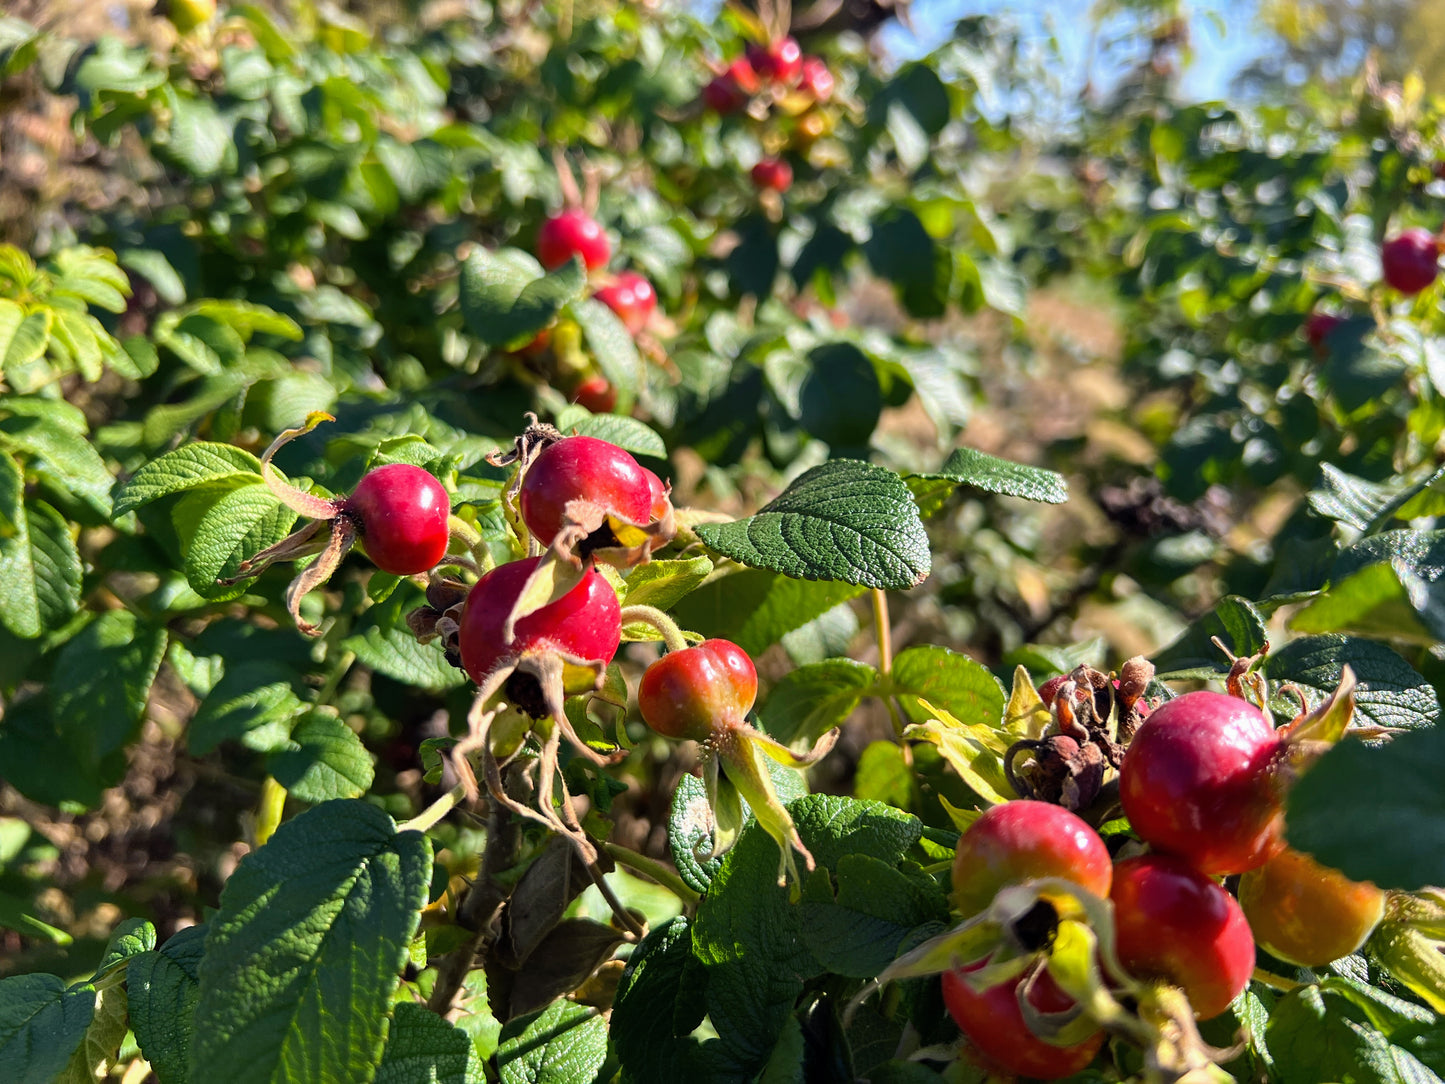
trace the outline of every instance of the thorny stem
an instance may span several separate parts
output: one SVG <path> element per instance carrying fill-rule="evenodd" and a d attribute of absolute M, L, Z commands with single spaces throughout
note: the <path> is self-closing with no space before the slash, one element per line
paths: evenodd
<path fill-rule="evenodd" d="M 609 842 L 603 844 L 604 851 L 618 864 L 642 874 L 670 891 L 686 904 L 696 904 L 701 898 L 699 894 L 689 886 L 675 873 L 661 863 L 622 846 Z"/>
<path fill-rule="evenodd" d="M 463 784 L 459 783 L 453 788 L 429 805 L 422 813 L 398 826 L 398 831 L 414 830 L 425 833 L 433 827 L 465 797 L 466 789 Z"/>
<path fill-rule="evenodd" d="M 688 646 L 687 642 L 676 622 L 660 610 L 654 607 L 642 605 L 624 607 L 621 613 L 621 620 L 624 625 L 633 622 L 645 623 L 660 633 L 669 652 L 685 650 Z"/>
<path fill-rule="evenodd" d="M 284 787 L 273 777 L 267 776 L 263 784 L 257 815 L 255 833 L 255 846 L 259 848 L 265 844 L 280 825 L 284 811 L 284 805 L 287 794 Z"/>

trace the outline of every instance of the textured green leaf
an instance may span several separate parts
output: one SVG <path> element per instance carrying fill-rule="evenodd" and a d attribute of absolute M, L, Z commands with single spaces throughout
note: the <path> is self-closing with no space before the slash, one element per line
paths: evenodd
<path fill-rule="evenodd" d="M 898 956 L 901 945 L 913 930 L 927 923 L 944 923 L 948 917 L 948 905 L 942 889 L 932 879 L 922 875 L 907 876 L 895 868 L 896 863 L 861 854 L 841 855 L 833 871 L 816 871 L 806 879 L 800 905 L 803 934 L 811 951 L 824 967 L 835 973 L 856 978 L 872 978 Z"/>
<path fill-rule="evenodd" d="M 1372 881 L 1382 888 L 1416 889 L 1445 883 L 1445 791 L 1439 786 L 1445 767 L 1445 729 L 1429 728 L 1399 736 L 1378 748 L 1348 738 L 1329 750 L 1290 790 L 1287 802 L 1287 836 L 1291 845 L 1340 870 L 1352 879 Z"/>
<path fill-rule="evenodd" d="M 34 580 L 35 625 L 39 631 L 56 630 L 75 614 L 79 605 L 83 573 L 81 560 L 67 521 L 45 502 L 36 500 L 25 508 L 28 530 L 30 573 Z M 25 575 L 23 567 L 9 570 L 12 575 Z"/>
<path fill-rule="evenodd" d="M 190 724 L 186 743 L 192 755 L 201 756 L 211 751 L 222 741 L 239 740 L 249 748 L 265 751 L 285 749 L 293 720 L 308 708 L 295 691 L 301 677 L 283 662 L 268 660 L 247 660 L 227 667 L 225 674 L 204 698 Z"/>
<path fill-rule="evenodd" d="M 156 930 L 150 922 L 135 917 L 122 921 L 113 932 L 101 961 L 94 974 L 93 981 L 97 981 L 103 976 L 124 965 L 137 956 L 156 947 Z"/>
<path fill-rule="evenodd" d="M 698 967 L 692 955 L 691 927 L 687 918 L 680 916 L 651 931 L 629 956 L 613 1005 L 610 1035 L 630 1079 L 638 1081 L 666 1081 L 680 1079 L 685 1066 L 699 1057 L 699 1043 L 690 1036 L 701 1022 L 706 1009 Z"/>
<path fill-rule="evenodd" d="M 237 595 L 245 591 L 245 584 L 221 586 L 217 580 L 234 575 L 243 561 L 284 538 L 296 521 L 298 515 L 280 502 L 263 483 L 231 479 L 226 486 L 191 489 L 178 501 L 172 517 L 181 541 L 185 562 L 184 569 L 188 584 L 201 598 L 216 599 Z"/>
<path fill-rule="evenodd" d="M 485 1078 L 481 1063 L 468 1035 L 446 1020 L 414 1003 L 402 1002 L 396 1006 L 380 1064 L 376 1070 L 375 1084 L 483 1084 Z"/>
<path fill-rule="evenodd" d="M 935 645 L 918 645 L 904 650 L 896 657 L 891 675 L 894 694 L 899 696 L 906 711 L 915 719 L 933 718 L 933 714 L 918 705 L 920 699 L 948 713 L 966 725 L 979 724 L 992 727 L 1000 725 L 1007 697 L 1006 691 L 990 671 L 969 656 Z"/>
<path fill-rule="evenodd" d="M 496 1056 L 496 1063 L 502 1084 L 574 1084 L 591 1081 L 607 1057 L 607 1023 L 595 1009 L 560 998 L 540 1012 L 517 1018 L 504 1025 Z"/>
<path fill-rule="evenodd" d="M 1439 725 L 1440 705 L 1437 693 L 1428 681 L 1396 653 L 1384 645 L 1356 638 L 1332 635 L 1297 639 L 1266 658 L 1263 671 L 1273 684 L 1289 684 L 1303 688 L 1314 705 L 1326 699 L 1338 686 L 1344 665 L 1350 665 L 1359 683 L 1355 693 L 1357 719 L 1377 725 L 1410 729 Z M 1288 702 L 1291 709 L 1298 705 L 1292 699 Z"/>
<path fill-rule="evenodd" d="M 632 417 L 618 414 L 593 414 L 575 403 L 557 414 L 556 425 L 562 432 L 588 436 L 607 441 L 637 455 L 665 458 L 667 454 L 665 442 L 652 428 Z"/>
<path fill-rule="evenodd" d="M 53 1084 L 93 1084 L 98 1080 L 108 1079 L 128 1029 L 128 999 L 126 989 L 122 984 L 99 989 L 95 994 L 95 1003 L 91 1021 L 79 1046 L 72 1055 L 64 1070 L 54 1078 Z"/>
<path fill-rule="evenodd" d="M 126 299 L 131 293 L 129 281 L 125 273 L 117 264 L 113 253 L 86 245 L 65 247 L 54 255 L 53 264 L 57 272 L 51 286 L 51 294 L 71 296 L 116 314 L 124 312 L 127 306 Z"/>
<path fill-rule="evenodd" d="M 307 802 L 316 803 L 333 799 L 359 797 L 369 790 L 375 775 L 371 757 L 355 732 L 336 716 L 315 710 L 293 729 L 287 749 L 275 755 L 270 762 L 271 774 L 295 797 Z"/>
<path fill-rule="evenodd" d="M 65 677 L 52 688 L 53 712 L 59 734 L 88 764 L 97 765 L 132 741 L 138 729 L 155 677 L 165 653 L 168 637 L 165 627 L 144 622 L 128 611 L 114 610 L 101 614 L 66 644 L 56 660 L 56 673 Z"/>
<path fill-rule="evenodd" d="M 991 493 L 1019 497 L 1040 502 L 1058 504 L 1067 500 L 1067 484 L 1063 476 L 1053 471 L 1017 463 L 969 448 L 957 448 L 937 472 L 909 474 L 905 479 L 911 488 L 915 487 L 915 479 L 925 490 L 931 488 L 922 483 L 942 481 L 965 485 Z"/>
<path fill-rule="evenodd" d="M 1290 619 L 1290 626 L 1298 631 L 1310 633 L 1346 633 L 1429 646 L 1445 638 L 1445 594 L 1403 560 L 1392 559 L 1366 565 L 1338 578 Z"/>
<path fill-rule="evenodd" d="M 531 256 L 516 249 L 503 249 L 493 253 L 476 246 L 462 265 L 459 288 L 461 312 L 469 330 L 486 345 L 494 347 L 519 346 L 552 323 L 567 304 L 581 296 L 586 284 L 586 272 L 579 258 L 555 271 L 546 274 Z"/>
<path fill-rule="evenodd" d="M 24 478 L 19 465 L 10 454 L 0 449 L 0 623 L 21 638 L 32 639 L 40 635 L 42 630 L 32 551 L 29 534 L 29 518 L 24 503 Z"/>
<path fill-rule="evenodd" d="M 673 560 L 655 560 L 635 568 L 627 574 L 622 601 L 623 606 L 646 605 L 665 611 L 669 610 L 704 582 L 714 569 L 710 559 L 702 555 L 694 558 Z"/>
<path fill-rule="evenodd" d="M 671 800 L 668 824 L 668 840 L 670 853 L 682 879 L 699 894 L 706 892 L 721 863 L 721 859 L 714 856 L 714 820 L 702 780 L 692 775 L 684 775 L 679 778 Z"/>
<path fill-rule="evenodd" d="M 260 476 L 260 462 L 253 454 L 230 445 L 206 442 L 195 442 L 179 448 L 148 463 L 117 488 L 114 495 L 113 515 L 117 517 L 158 499 L 209 482 Z"/>
<path fill-rule="evenodd" d="M 4 349 L 0 356 L 0 372 L 30 364 L 44 356 L 49 343 L 54 321 L 53 309 L 43 308 L 29 313 L 6 335 L 0 334 L 0 344 Z"/>
<path fill-rule="evenodd" d="M 74 429 L 67 417 L 56 411 L 40 408 L 35 400 L 4 404 L 12 415 L 0 422 L 0 439 L 27 459 L 29 471 L 60 499 L 79 498 L 103 516 L 110 511 L 110 493 L 114 480 L 104 460 L 85 436 L 85 428 Z"/>
<path fill-rule="evenodd" d="M 1212 637 L 1218 637 L 1235 656 L 1244 657 L 1258 653 L 1268 640 L 1264 619 L 1252 602 L 1233 595 L 1222 598 L 1212 611 L 1193 623 L 1179 639 L 1155 655 L 1152 660 L 1159 676 L 1179 679 L 1216 677 L 1228 672 L 1230 664 L 1229 658 L 1212 643 Z"/>
<path fill-rule="evenodd" d="M 864 592 L 864 587 L 832 581 L 796 580 L 771 571 L 746 569 L 716 576 L 675 604 L 671 612 L 682 626 L 709 636 L 732 640 L 753 656 L 761 653 L 786 634 L 807 624 L 841 603 Z"/>
<path fill-rule="evenodd" d="M 438 643 L 420 644 L 406 626 L 405 613 L 425 603 L 422 592 L 406 584 L 367 612 L 365 628 L 343 641 L 342 647 L 355 653 L 359 661 L 376 671 L 403 683 L 438 692 L 458 687 L 467 680 L 463 671 L 449 664 Z"/>
<path fill-rule="evenodd" d="M 125 982 L 129 993 L 131 1023 L 141 1050 L 162 1084 L 186 1084 L 189 1078 L 189 1053 L 193 1030 L 193 1019 L 199 996 L 199 975 L 207 927 L 202 925 L 180 930 L 158 950 L 143 953 L 130 961 Z"/>
<path fill-rule="evenodd" d="M 1328 463 L 1321 464 L 1322 478 L 1321 487 L 1308 493 L 1308 502 L 1311 509 L 1319 515 L 1338 521 L 1358 531 L 1365 531 L 1378 515 L 1393 502 L 1398 488 L 1379 484 L 1350 475 Z"/>
<path fill-rule="evenodd" d="M 630 409 L 642 380 L 643 364 L 632 335 L 616 314 L 606 305 L 591 297 L 570 304 L 568 312 L 581 328 L 585 345 L 603 374 L 617 392 L 617 409 L 624 412 Z"/>
<path fill-rule="evenodd" d="M 788 673 L 775 685 L 758 713 L 759 727 L 784 744 L 805 741 L 810 744 L 847 719 L 865 696 L 876 695 L 877 672 L 873 667 L 848 659 L 839 658 L 801 667 Z"/>
<path fill-rule="evenodd" d="M 244 342 L 238 333 L 229 325 L 203 313 L 178 311 L 163 315 L 156 323 L 153 335 L 154 342 L 169 349 L 187 365 L 204 375 L 217 375 L 242 363 L 245 352 Z"/>
<path fill-rule="evenodd" d="M 103 355 L 92 318 L 88 314 L 57 308 L 54 312 L 55 320 L 52 329 L 52 342 L 58 340 L 68 352 L 71 360 L 87 382 L 98 381 L 103 373 Z"/>
<path fill-rule="evenodd" d="M 362 800 L 322 803 L 283 824 L 266 844 L 246 857 L 226 884 L 206 941 L 190 1056 L 192 1079 L 214 1078 L 221 1071 L 228 1084 L 276 1084 L 296 1080 L 363 1082 L 372 1080 L 382 1053 L 392 995 L 427 898 L 431 872 L 431 848 L 422 833 L 397 831 L 389 816 Z"/>
<path fill-rule="evenodd" d="M 84 984 L 68 989 L 59 977 L 47 974 L 28 974 L 0 980 L 0 1079 L 17 1084 L 51 1084 L 64 1069 L 73 1053 L 80 1045 L 93 1018 L 96 998 L 94 986 Z"/>
<path fill-rule="evenodd" d="M 1351 1081 L 1360 1084 L 1425 1084 L 1439 1079 L 1408 1052 L 1392 1045 L 1385 1035 L 1335 991 L 1307 984 L 1281 998 L 1270 1015 L 1266 1036 L 1276 1076 L 1282 1084 L 1317 1084 L 1321 1081 Z"/>
<path fill-rule="evenodd" d="M 709 547 L 746 565 L 809 580 L 832 580 L 868 587 L 902 590 L 913 587 L 929 575 L 930 559 L 927 537 L 907 487 L 895 473 L 857 460 L 834 460 L 806 472 L 755 516 L 729 523 L 699 525 L 696 532 Z"/>

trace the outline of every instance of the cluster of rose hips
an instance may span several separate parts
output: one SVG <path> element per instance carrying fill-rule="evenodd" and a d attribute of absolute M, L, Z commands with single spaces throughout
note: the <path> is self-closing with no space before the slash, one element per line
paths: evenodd
<path fill-rule="evenodd" d="M 1142 847 L 1131 841 L 1117 858 L 1094 829 L 1076 813 L 1052 802 L 1021 798 L 987 809 L 961 834 L 952 869 L 952 904 L 966 924 L 945 937 L 972 948 L 942 974 L 944 1000 L 976 1060 L 994 1072 L 1055 1080 L 1077 1073 L 1092 1061 L 1110 1033 L 1148 1048 L 1166 1034 L 1146 1024 L 1151 1015 L 1170 1018 L 1175 1031 L 1222 1013 L 1248 984 L 1255 970 L 1256 945 L 1292 965 L 1318 966 L 1358 951 L 1384 916 L 1385 895 L 1373 885 L 1355 882 L 1284 845 L 1282 799 L 1287 782 L 1300 767 L 1301 720 L 1277 731 L 1263 712 L 1241 696 L 1202 691 L 1184 694 L 1140 716 L 1118 768 L 1118 801 Z M 1051 944 L 1060 917 L 1083 900 L 1097 941 L 1092 978 L 1082 978 L 1076 961 L 1067 991 L 1050 965 Z M 961 940 L 997 913 L 1000 901 L 1025 891 L 1039 885 L 1016 928 L 1004 930 L 995 943 Z M 1096 690 L 1049 682 L 1039 691 L 1066 720 Z M 1209 1049 L 1197 1042 L 1193 1055 L 1173 1049 L 1177 1067 L 1209 1059 Z M 1234 896 L 1220 879 L 1239 876 Z M 903 968 L 893 977 L 925 972 Z"/>
<path fill-rule="evenodd" d="M 774 103 L 780 103 L 786 111 L 798 115 L 794 125 L 798 144 L 807 145 L 828 131 L 829 120 L 814 107 L 831 99 L 836 81 L 825 61 L 816 56 L 804 55 L 796 39 L 783 34 L 767 44 L 750 44 L 744 55 L 734 58 L 701 89 L 701 100 L 707 108 L 724 117 L 745 112 L 763 118 Z M 755 187 L 764 192 L 785 193 L 793 183 L 793 168 L 786 159 L 768 154 L 751 168 L 750 177 Z"/>
<path fill-rule="evenodd" d="M 579 207 L 570 207 L 546 219 L 538 230 L 536 252 L 540 263 L 548 270 L 560 269 L 575 257 L 580 257 L 589 273 L 598 272 L 605 274 L 612 255 L 611 244 L 603 227 L 592 215 Z M 655 313 L 658 299 L 653 284 L 643 275 L 631 269 L 607 277 L 592 295 L 613 311 L 634 338 L 645 332 Z M 584 375 L 571 389 L 571 399 L 595 413 L 609 413 L 617 407 L 617 391 L 603 375 L 593 373 Z M 521 352 L 524 356 L 536 356 L 551 347 L 556 352 L 552 331 L 544 328 Z"/>

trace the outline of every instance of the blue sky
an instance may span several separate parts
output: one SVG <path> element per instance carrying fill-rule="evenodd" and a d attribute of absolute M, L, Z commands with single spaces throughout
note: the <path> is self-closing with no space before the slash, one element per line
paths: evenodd
<path fill-rule="evenodd" d="M 1017 20 L 1027 33 L 1042 40 L 1052 34 L 1076 83 L 1082 84 L 1090 24 L 1082 12 L 1086 10 L 1087 0 L 914 0 L 912 11 L 915 33 L 911 35 L 896 24 L 885 31 L 885 39 L 896 56 L 914 56 L 932 49 L 946 39 L 955 20 L 974 14 L 1002 15 Z M 1181 95 L 1193 100 L 1224 98 L 1234 75 L 1258 54 L 1264 43 L 1253 22 L 1255 5 L 1251 0 L 1206 0 L 1190 14 L 1194 56 L 1181 83 Z M 1107 85 L 1110 73 L 1101 64 L 1092 72 L 1097 82 Z"/>

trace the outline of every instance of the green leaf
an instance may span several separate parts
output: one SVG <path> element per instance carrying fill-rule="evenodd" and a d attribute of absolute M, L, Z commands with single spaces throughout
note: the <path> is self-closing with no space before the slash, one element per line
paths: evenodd
<path fill-rule="evenodd" d="M 232 145 L 232 134 L 229 126 L 211 100 L 177 94 L 172 102 L 171 123 L 165 146 L 171 157 L 193 176 L 200 177 L 211 176 L 220 170 Z"/>
<path fill-rule="evenodd" d="M 80 1045 L 74 1052 L 65 1069 L 55 1077 L 53 1084 L 93 1084 L 98 1080 L 108 1079 L 128 1029 L 128 1001 L 126 988 L 120 984 L 99 989 L 95 994 L 95 1005 L 91 1022 Z"/>
<path fill-rule="evenodd" d="M 194 304 L 189 311 L 209 318 L 232 329 L 242 340 L 248 342 L 257 333 L 268 334 L 292 341 L 301 341 L 304 336 L 302 329 L 292 318 L 263 305 L 232 299 L 225 300 L 205 299 Z"/>
<path fill-rule="evenodd" d="M 218 584 L 218 579 L 234 575 L 243 561 L 284 538 L 296 521 L 298 515 L 279 501 L 263 483 L 245 480 L 243 475 L 221 485 L 189 490 L 178 502 L 172 516 L 182 548 L 186 578 L 193 591 L 205 599 L 230 598 L 245 592 L 245 584 L 226 586 Z"/>
<path fill-rule="evenodd" d="M 933 714 L 919 706 L 919 699 L 947 712 L 962 723 L 998 727 L 1003 716 L 1007 695 L 997 678 L 986 668 L 969 656 L 935 645 L 918 645 L 904 650 L 895 658 L 891 676 L 893 694 L 899 696 L 906 711 L 914 719 L 934 718 Z"/>
<path fill-rule="evenodd" d="M 1351 475 L 1328 463 L 1321 465 L 1322 476 L 1321 487 L 1308 493 L 1308 505 L 1317 514 L 1344 524 L 1358 531 L 1364 532 L 1381 512 L 1393 503 L 1398 487 L 1381 485 Z"/>
<path fill-rule="evenodd" d="M 680 1080 L 684 1067 L 699 1057 L 699 1043 L 690 1035 L 704 1019 L 705 1007 L 698 966 L 692 955 L 691 927 L 687 917 L 680 916 L 651 931 L 629 956 L 613 1005 L 610 1036 L 629 1077 L 638 1081 Z"/>
<path fill-rule="evenodd" d="M 642 381 L 643 363 L 632 336 L 620 319 L 608 306 L 592 298 L 572 302 L 568 310 L 581 329 L 585 344 L 602 373 L 618 392 L 617 409 L 623 411 L 629 410 Z"/>
<path fill-rule="evenodd" d="M 721 863 L 721 859 L 714 856 L 714 816 L 708 803 L 705 785 L 698 777 L 689 774 L 680 776 L 671 800 L 668 824 L 668 844 L 673 861 L 685 883 L 700 893 L 706 892 Z"/>
<path fill-rule="evenodd" d="M 42 632 L 40 602 L 38 597 L 33 553 L 29 535 L 29 518 L 24 503 L 25 481 L 19 465 L 9 453 L 0 449 L 0 622 L 18 637 L 32 640 Z"/>
<path fill-rule="evenodd" d="M 607 1057 L 607 1023 L 596 1009 L 559 998 L 540 1012 L 517 1018 L 504 1025 L 496 1056 L 496 1062 L 502 1084 L 574 1084 L 592 1080 Z"/>
<path fill-rule="evenodd" d="M 898 956 L 901 944 L 919 925 L 946 922 L 949 906 L 942 890 L 934 880 L 923 875 L 907 876 L 894 867 L 895 863 L 860 854 L 841 855 L 833 871 L 816 871 L 805 880 L 801 905 L 801 927 L 810 950 L 828 971 L 855 978 L 872 978 Z"/>
<path fill-rule="evenodd" d="M 665 611 L 669 610 L 704 582 L 714 569 L 710 559 L 702 555 L 694 558 L 673 560 L 655 560 L 638 566 L 627 574 L 622 601 L 623 606 L 646 605 Z"/>
<path fill-rule="evenodd" d="M 148 281 L 162 300 L 173 307 L 183 305 L 187 297 L 184 280 L 164 253 L 158 249 L 148 248 L 132 248 L 120 252 L 119 259 L 122 264 Z"/>
<path fill-rule="evenodd" d="M 0 980 L 0 1079 L 17 1084 L 52 1084 L 81 1043 L 93 1019 L 96 998 L 94 986 L 84 984 L 68 989 L 59 977 L 47 974 L 27 974 Z"/>
<path fill-rule="evenodd" d="M 100 343 L 97 337 L 94 319 L 86 314 L 64 309 L 55 309 L 55 320 L 52 330 L 52 342 L 58 341 L 64 346 L 83 378 L 92 383 L 99 380 L 103 372 L 103 358 Z"/>
<path fill-rule="evenodd" d="M 132 959 L 127 970 L 126 983 L 129 995 L 131 1023 L 141 1050 L 162 1084 L 187 1084 L 195 1008 L 199 998 L 199 973 L 204 951 L 206 926 L 184 928 L 172 937 L 158 950 L 144 953 Z"/>
<path fill-rule="evenodd" d="M 1358 1009 L 1333 990 L 1307 984 L 1281 998 L 1270 1015 L 1266 1039 L 1280 1084 L 1317 1084 L 1321 1081 L 1354 1081 L 1363 1084 L 1425 1084 L 1438 1079 L 1411 1054 L 1395 1046 Z"/>
<path fill-rule="evenodd" d="M 1441 712 L 1437 693 L 1431 684 L 1392 649 L 1371 641 L 1336 635 L 1299 638 L 1265 658 L 1264 671 L 1272 684 L 1288 683 L 1305 689 L 1312 704 L 1321 703 L 1338 687 L 1344 665 L 1350 665 L 1359 683 L 1355 692 L 1356 710 L 1363 720 L 1381 726 L 1415 729 L 1438 725 Z M 1298 705 L 1291 699 L 1291 709 Z"/>
<path fill-rule="evenodd" d="M 136 918 L 124 919 L 112 934 L 101 962 L 96 970 L 92 981 L 98 981 L 101 977 L 126 964 L 139 955 L 156 948 L 156 930 L 150 922 Z"/>
<path fill-rule="evenodd" d="M 260 462 L 253 454 L 230 445 L 206 442 L 193 442 L 166 454 L 146 464 L 115 490 L 112 515 L 118 517 L 155 500 L 207 483 L 237 479 L 260 478 Z"/>
<path fill-rule="evenodd" d="M 405 613 L 425 602 L 420 592 L 409 586 L 392 593 L 382 602 L 372 607 L 366 615 L 367 624 L 362 630 L 343 641 L 342 647 L 355 653 L 359 661 L 390 678 L 426 690 L 439 692 L 458 687 L 467 680 L 463 671 L 449 664 L 438 643 L 420 644 L 406 625 Z"/>
<path fill-rule="evenodd" d="M 401 1002 L 396 1006 L 380 1064 L 376 1070 L 375 1084 L 482 1084 L 485 1078 L 481 1063 L 468 1035 L 446 1020 L 415 1003 Z"/>
<path fill-rule="evenodd" d="M 1067 484 L 1062 475 L 1050 470 L 1020 464 L 969 448 L 958 448 L 936 473 L 909 473 L 904 479 L 927 515 L 935 512 L 953 486 L 966 485 L 991 493 L 1022 498 L 1046 503 L 1059 504 L 1067 500 Z M 940 489 L 939 482 L 952 484 L 946 489 Z"/>
<path fill-rule="evenodd" d="M 157 344 L 167 347 L 187 365 L 204 375 L 213 376 L 241 365 L 245 354 L 244 340 L 232 327 L 210 316 L 194 311 L 183 313 L 179 310 L 164 315 L 157 320 L 152 337 Z"/>
<path fill-rule="evenodd" d="M 808 355 L 808 372 L 798 391 L 799 423 L 806 432 L 836 449 L 865 449 L 879 420 L 884 403 L 877 372 L 873 364 L 858 347 L 850 343 L 828 343 L 813 348 Z"/>
<path fill-rule="evenodd" d="M 47 350 L 54 322 L 53 310 L 46 308 L 31 312 L 18 322 L 13 322 L 14 313 L 11 309 L 0 313 L 0 372 L 31 364 L 43 357 Z M 18 307 L 8 301 L 0 301 L 0 305 Z M 6 321 L 6 311 L 10 322 Z"/>
<path fill-rule="evenodd" d="M 710 548 L 743 564 L 802 579 L 838 581 L 868 587 L 899 590 L 911 588 L 927 577 L 930 567 L 929 543 L 916 507 L 903 481 L 891 471 L 856 460 L 834 460 L 806 472 L 754 516 L 728 524 L 700 524 L 695 531 Z"/>
<path fill-rule="evenodd" d="M 293 720 L 307 710 L 307 705 L 296 693 L 301 677 L 283 662 L 269 660 L 248 660 L 227 667 L 225 674 L 204 698 L 190 724 L 187 739 L 188 750 L 195 756 L 206 755 L 224 740 L 239 740 L 249 748 L 264 751 L 285 750 Z"/>
<path fill-rule="evenodd" d="M 56 673 L 65 677 L 52 688 L 53 712 L 58 733 L 89 765 L 99 765 L 107 758 L 123 749 L 135 736 L 144 713 L 150 690 L 165 653 L 168 637 L 165 627 L 144 622 L 128 611 L 114 610 L 101 614 L 65 645 L 56 661 Z"/>
<path fill-rule="evenodd" d="M 323 803 L 282 824 L 266 845 L 246 856 L 225 886 L 206 941 L 190 1057 L 192 1078 L 202 1080 L 224 1065 L 228 1084 L 276 1084 L 298 1080 L 371 1081 L 382 1054 L 392 996 L 428 895 L 432 852 L 424 835 L 411 831 L 397 833 L 391 818 L 366 801 L 346 800 Z"/>
<path fill-rule="evenodd" d="M 1402 561 L 1389 560 L 1367 565 L 1338 579 L 1294 615 L 1290 621 L 1291 628 L 1308 633 L 1346 633 L 1429 646 L 1445 637 L 1445 598 L 1428 579 L 1423 578 Z"/>
<path fill-rule="evenodd" d="M 902 809 L 912 808 L 918 799 L 918 785 L 914 769 L 903 748 L 893 740 L 878 740 L 866 745 L 859 758 L 853 789 L 857 799 L 877 801 Z"/>
<path fill-rule="evenodd" d="M 459 299 L 462 315 L 470 332 L 488 347 L 518 347 L 552 323 L 565 306 L 581 296 L 586 286 L 585 268 L 578 257 L 554 272 L 545 274 L 533 258 L 519 250 L 507 249 L 489 252 L 479 246 L 472 249 L 462 267 L 459 286 Z"/>
<path fill-rule="evenodd" d="M 333 799 L 359 797 L 368 791 L 374 778 L 372 760 L 357 734 L 337 716 L 316 710 L 302 720 L 291 733 L 287 748 L 270 759 L 271 774 L 295 797 L 306 802 L 317 803 Z"/>
<path fill-rule="evenodd" d="M 1264 619 L 1254 604 L 1238 596 L 1231 595 L 1221 599 L 1212 611 L 1193 623 L 1179 639 L 1155 655 L 1152 659 L 1159 677 L 1178 679 L 1206 679 L 1227 673 L 1230 667 L 1229 658 L 1212 643 L 1212 637 L 1218 637 L 1230 651 L 1240 658 L 1254 655 L 1263 649 L 1268 637 Z"/>
<path fill-rule="evenodd" d="M 1377 748 L 1348 738 L 1329 750 L 1290 790 L 1287 801 L 1287 835 L 1291 846 L 1307 852 L 1355 880 L 1370 880 L 1380 887 L 1410 890 L 1445 883 L 1445 791 L 1438 785 L 1445 768 L 1445 729 L 1431 728 L 1401 735 Z"/>
<path fill-rule="evenodd" d="M 666 446 L 661 436 L 643 422 L 629 416 L 616 414 L 594 414 L 579 405 L 572 404 L 557 414 L 556 425 L 562 432 L 588 436 L 607 441 L 637 455 L 665 458 L 667 454 Z"/>
<path fill-rule="evenodd" d="M 14 566 L 6 564 L 0 574 L 0 583 L 8 583 L 6 612 L 16 614 L 17 623 L 41 632 L 58 629 L 77 612 L 80 600 L 83 572 L 81 560 L 67 521 L 47 503 L 36 500 L 24 510 L 28 528 L 29 570 L 21 562 Z M 35 612 L 20 614 L 18 607 L 23 600 L 28 600 L 33 589 Z M 34 584 L 21 585 L 8 577 L 30 576 Z M 13 632 L 19 633 L 19 629 L 6 622 Z M 4 554 L 4 546 L 0 543 L 0 554 Z"/>
<path fill-rule="evenodd" d="M 810 745 L 830 730 L 846 721 L 865 696 L 876 695 L 877 672 L 873 667 L 841 657 L 801 667 L 790 672 L 777 682 L 758 713 L 758 722 L 762 729 L 785 745 L 803 741 Z"/>
<path fill-rule="evenodd" d="M 114 480 L 104 460 L 87 438 L 84 425 L 77 429 L 70 424 L 71 420 L 58 411 L 41 406 L 39 400 L 18 398 L 3 405 L 12 415 L 0 422 L 0 440 L 28 458 L 28 470 L 61 500 L 79 498 L 102 515 L 110 512 L 110 493 Z"/>
<path fill-rule="evenodd" d="M 791 631 L 797 629 L 865 590 L 861 587 L 832 581 L 796 580 L 774 572 L 746 568 L 714 577 L 674 605 L 672 613 L 683 627 L 699 631 L 706 636 L 730 639 L 752 655 L 758 655 Z"/>

